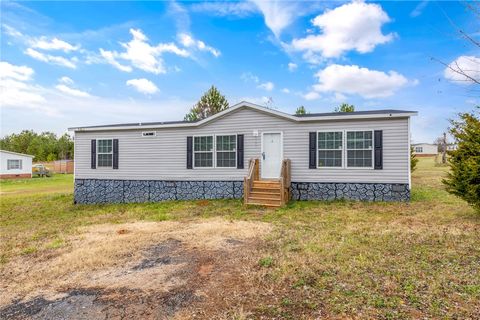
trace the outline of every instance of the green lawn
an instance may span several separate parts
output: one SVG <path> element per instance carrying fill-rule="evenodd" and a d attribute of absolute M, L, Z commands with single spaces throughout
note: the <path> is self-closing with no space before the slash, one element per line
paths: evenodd
<path fill-rule="evenodd" d="M 2 263 L 21 255 L 37 253 L 67 245 L 67 236 L 76 232 L 79 226 L 100 223 L 117 223 L 139 220 L 189 220 L 215 216 L 222 216 L 228 219 L 258 220 L 273 223 L 276 229 L 268 238 L 258 259 L 258 292 L 245 293 L 244 311 L 269 318 L 332 317 L 399 319 L 408 318 L 480 318 L 480 215 L 461 200 L 447 193 L 440 182 L 448 168 L 435 165 L 432 158 L 422 158 L 413 177 L 412 203 L 368 203 L 341 201 L 333 202 L 294 202 L 279 210 L 269 210 L 258 208 L 245 208 L 239 200 L 219 201 L 185 201 L 144 204 L 110 205 L 73 205 L 71 176 L 58 175 L 52 178 L 1 182 L 0 245 Z"/>

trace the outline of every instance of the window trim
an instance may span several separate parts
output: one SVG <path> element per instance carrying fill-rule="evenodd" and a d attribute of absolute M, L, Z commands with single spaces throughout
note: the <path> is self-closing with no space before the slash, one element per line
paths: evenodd
<path fill-rule="evenodd" d="M 374 145 L 375 141 L 374 134 L 375 129 L 355 128 L 350 129 L 325 129 L 317 130 L 316 141 L 316 149 L 317 155 L 316 168 L 322 170 L 374 170 Z M 372 166 L 368 167 L 352 167 L 348 166 L 348 150 L 358 150 L 356 149 L 347 149 L 347 132 L 355 132 L 357 131 L 364 131 L 364 132 L 368 131 L 372 133 L 372 146 L 371 150 L 372 154 Z M 318 150 L 319 152 L 318 143 L 318 132 L 342 132 L 342 167 L 320 167 L 318 164 Z M 368 150 L 366 149 L 357 149 L 360 150 Z"/>
<path fill-rule="evenodd" d="M 97 169 L 102 168 L 108 168 L 113 169 L 113 142 L 114 138 L 97 138 L 96 141 L 96 167 Z M 104 152 L 100 153 L 99 150 L 99 141 L 101 140 L 110 140 L 112 143 L 112 149 L 110 153 L 106 153 Z M 99 155 L 101 154 L 111 154 L 112 156 L 112 165 L 110 166 L 100 166 L 99 163 Z"/>
<path fill-rule="evenodd" d="M 207 134 L 192 135 L 192 168 L 195 169 L 236 169 L 237 167 L 237 157 L 238 149 L 237 142 L 238 142 L 237 138 L 238 134 L 236 133 L 231 133 L 213 134 L 205 133 Z M 229 167 L 218 167 L 216 162 L 217 158 L 217 149 L 216 144 L 217 136 L 235 136 L 235 145 L 236 143 L 235 152 L 235 166 Z M 197 151 L 201 153 L 206 153 L 213 152 L 212 159 L 212 166 L 208 167 L 201 167 L 195 166 L 195 137 L 204 137 L 207 136 L 213 136 L 213 147 L 212 151 Z M 232 152 L 230 151 L 224 151 L 226 152 Z"/>
<path fill-rule="evenodd" d="M 22 170 L 23 168 L 23 159 L 7 159 L 7 171 L 10 170 Z M 11 161 L 15 161 L 19 163 L 18 169 L 17 167 L 15 168 L 10 168 L 9 166 L 9 162 Z"/>
<path fill-rule="evenodd" d="M 345 138 L 344 136 L 345 142 L 345 147 L 344 149 L 346 162 L 345 163 L 345 168 L 347 169 L 360 170 L 373 170 L 374 168 L 374 161 L 375 163 L 374 154 L 374 146 L 375 144 L 374 129 L 347 129 L 349 130 L 345 130 Z M 367 167 L 352 167 L 348 166 L 348 150 L 369 150 L 367 149 L 348 149 L 347 142 L 348 142 L 347 137 L 347 133 L 350 132 L 359 132 L 357 131 L 370 132 L 371 132 L 372 136 L 372 143 L 371 150 L 372 158 L 371 156 L 372 162 L 371 166 Z"/>
<path fill-rule="evenodd" d="M 423 153 L 423 147 L 419 146 L 416 146 L 414 152 L 417 153 Z"/>
<path fill-rule="evenodd" d="M 326 170 L 332 169 L 336 170 L 345 169 L 346 164 L 345 160 L 346 156 L 345 151 L 345 130 L 343 129 L 323 129 L 321 130 L 317 130 L 316 135 L 316 165 L 317 169 Z M 342 155 L 342 165 L 340 166 L 329 167 L 325 166 L 319 166 L 319 158 L 318 154 L 320 150 L 318 146 L 318 137 L 320 132 L 342 132 L 342 147 L 341 151 Z M 321 149 L 324 150 L 341 150 L 339 149 Z"/>
<path fill-rule="evenodd" d="M 214 148 L 215 152 L 214 159 L 215 160 L 214 167 L 217 168 L 228 168 L 226 169 L 233 168 L 237 169 L 237 158 L 238 148 L 237 144 L 238 142 L 237 138 L 237 134 L 215 134 Z M 233 166 L 227 167 L 217 166 L 217 152 L 234 152 L 232 151 L 218 151 L 217 148 L 217 137 L 220 136 L 234 136 L 235 146 L 235 165 Z"/>

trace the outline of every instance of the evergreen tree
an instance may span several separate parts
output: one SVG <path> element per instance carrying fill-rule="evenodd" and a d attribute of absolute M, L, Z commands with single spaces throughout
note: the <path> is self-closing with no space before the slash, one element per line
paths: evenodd
<path fill-rule="evenodd" d="M 297 108 L 295 112 L 296 115 L 304 115 L 308 113 L 306 110 L 304 106 L 301 106 Z"/>
<path fill-rule="evenodd" d="M 410 168 L 412 173 L 416 168 L 416 166 L 419 160 L 416 156 L 413 146 L 411 146 L 410 149 Z"/>
<path fill-rule="evenodd" d="M 342 103 L 341 105 L 335 108 L 335 112 L 354 112 L 355 110 L 355 109 L 354 105 L 351 105 L 347 103 Z"/>
<path fill-rule="evenodd" d="M 187 121 L 194 121 L 201 120 L 224 110 L 228 108 L 229 104 L 226 98 L 220 93 L 216 87 L 212 85 L 212 86 L 200 99 L 191 109 L 190 112 L 183 118 Z"/>
<path fill-rule="evenodd" d="M 73 153 L 74 144 L 72 138 L 66 133 L 62 136 L 58 138 L 54 133 L 49 132 L 45 132 L 38 134 L 31 130 L 25 130 L 20 133 L 8 135 L 0 139 L 0 149 L 5 150 L 33 155 L 35 156 L 34 161 L 50 161 L 64 159 L 73 159 L 74 154 Z"/>
<path fill-rule="evenodd" d="M 450 132 L 457 144 L 457 150 L 448 151 L 449 158 L 448 161 L 450 170 L 443 182 L 446 186 L 449 192 L 458 196 L 466 201 L 480 212 L 480 116 L 480 106 L 477 106 L 475 111 L 468 113 L 459 113 L 459 120 L 451 120 L 451 125 Z"/>

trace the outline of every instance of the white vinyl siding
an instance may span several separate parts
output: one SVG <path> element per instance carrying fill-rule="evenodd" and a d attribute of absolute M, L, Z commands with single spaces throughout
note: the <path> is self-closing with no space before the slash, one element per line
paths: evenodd
<path fill-rule="evenodd" d="M 112 167 L 113 163 L 113 140 L 111 139 L 101 139 L 97 140 L 97 166 L 100 167 Z"/>
<path fill-rule="evenodd" d="M 408 147 L 408 118 L 388 118 L 378 119 L 296 122 L 252 109 L 242 108 L 199 127 L 193 128 L 164 128 L 158 127 L 156 136 L 145 139 L 140 133 L 146 129 L 87 132 L 76 131 L 75 136 L 75 178 L 147 180 L 217 180 L 242 181 L 248 170 L 248 159 L 261 157 L 261 140 L 262 132 L 283 132 L 283 158 L 291 160 L 291 169 L 292 181 L 297 182 L 399 183 L 408 183 L 409 178 L 408 171 L 409 156 Z M 383 130 L 383 170 L 375 170 L 348 168 L 341 170 L 325 168 L 321 170 L 309 170 L 309 132 L 328 131 L 354 131 L 359 130 Z M 186 136 L 223 135 L 244 134 L 244 169 L 230 168 L 197 168 L 190 170 L 186 168 L 187 147 Z M 96 170 L 90 168 L 90 139 L 118 138 L 121 145 L 118 170 Z"/>
<path fill-rule="evenodd" d="M 22 168 L 22 160 L 20 159 L 8 159 L 7 162 L 7 170 L 21 170 Z"/>

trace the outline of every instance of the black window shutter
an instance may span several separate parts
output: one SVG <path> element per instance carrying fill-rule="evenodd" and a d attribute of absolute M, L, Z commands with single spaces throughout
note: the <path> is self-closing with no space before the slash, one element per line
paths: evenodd
<path fill-rule="evenodd" d="M 382 130 L 375 130 L 374 133 L 374 169 L 383 169 L 383 137 Z"/>
<path fill-rule="evenodd" d="M 118 169 L 119 159 L 119 140 L 117 139 L 113 139 L 113 169 Z"/>
<path fill-rule="evenodd" d="M 188 136 L 187 139 L 187 165 L 186 163 L 187 169 L 193 169 L 193 138 L 192 136 Z"/>
<path fill-rule="evenodd" d="M 237 135 L 237 169 L 244 169 L 244 136 L 242 133 L 241 135 Z"/>
<path fill-rule="evenodd" d="M 91 169 L 96 169 L 96 140 L 94 139 L 92 140 L 91 141 Z"/>
<path fill-rule="evenodd" d="M 309 169 L 317 169 L 316 158 L 317 150 L 316 152 L 317 146 L 317 133 L 315 132 L 310 132 L 309 135 Z"/>

